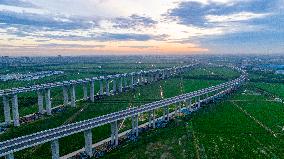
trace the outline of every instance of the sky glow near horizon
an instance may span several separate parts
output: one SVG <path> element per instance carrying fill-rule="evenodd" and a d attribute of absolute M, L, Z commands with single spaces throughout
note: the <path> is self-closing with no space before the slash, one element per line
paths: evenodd
<path fill-rule="evenodd" d="M 7 0 L 0 0 L 0 55 L 86 55 L 109 54 L 183 54 L 204 53 L 208 54 L 212 53 L 225 54 L 254 53 L 261 54 L 284 53 L 284 0 L 118 0 Z"/>

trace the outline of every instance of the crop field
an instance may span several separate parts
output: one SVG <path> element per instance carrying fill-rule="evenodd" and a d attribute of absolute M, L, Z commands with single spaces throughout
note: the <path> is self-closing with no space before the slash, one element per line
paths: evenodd
<path fill-rule="evenodd" d="M 123 145 L 119 148 L 106 155 L 104 158 L 136 158 L 140 159 L 147 158 L 283 158 L 284 154 L 284 104 L 280 102 L 274 101 L 274 98 L 265 95 L 260 92 L 254 87 L 254 83 L 249 83 L 236 93 L 229 97 L 224 101 L 214 104 L 206 105 L 198 111 L 190 115 L 177 118 L 168 124 L 168 127 L 154 130 L 145 133 L 140 136 L 137 142 L 130 142 Z M 262 84 L 262 86 L 271 92 L 277 92 L 271 84 Z"/>
<path fill-rule="evenodd" d="M 146 70 L 169 67 L 177 66 L 180 64 L 175 63 L 167 65 L 163 64 L 134 64 L 136 63 L 130 64 L 123 64 L 103 63 L 101 64 L 76 64 L 53 66 L 46 66 L 38 70 L 34 70 L 34 67 L 29 67 L 24 69 L 20 69 L 16 72 L 20 73 L 27 72 L 27 70 L 31 71 L 35 71 L 53 70 L 64 71 L 64 74 L 56 75 L 48 77 L 41 79 L 30 81 L 8 81 L 0 83 L 0 89 L 2 90 L 8 88 L 27 86 L 31 85 L 40 84 L 51 82 L 55 82 L 67 80 L 73 80 L 92 77 L 97 77 L 103 75 L 110 75 L 120 73 L 133 72 L 135 71 Z M 33 113 L 37 112 L 37 95 L 35 91 L 31 93 L 23 93 L 19 95 L 19 110 L 20 116 L 24 116 Z M 57 106 L 63 104 L 62 89 L 56 88 L 51 90 L 52 107 Z M 80 100 L 83 96 L 82 90 L 83 91 L 82 87 L 76 87 L 76 98 Z M 4 111 L 0 111 L 0 121 L 4 121 L 3 112 Z M 0 109 L 3 110 L 2 98 L 0 98 Z M 95 90 L 99 91 L 99 86 L 97 82 L 95 85 Z"/>
<path fill-rule="evenodd" d="M 65 124 L 96 117 L 105 114 L 124 109 L 128 107 L 139 106 L 146 103 L 152 102 L 157 100 L 174 96 L 187 92 L 189 92 L 224 82 L 224 77 L 229 79 L 234 78 L 239 76 L 239 74 L 233 71 L 228 75 L 229 77 L 224 76 L 223 72 L 231 72 L 231 70 L 227 68 L 223 68 L 219 71 L 220 68 L 211 67 L 213 68 L 197 68 L 182 75 L 171 78 L 167 80 L 162 80 L 152 84 L 136 88 L 135 90 L 102 99 L 93 103 L 86 101 L 77 102 L 77 108 L 69 108 L 65 111 L 49 116 L 44 117 L 44 118 L 31 123 L 21 125 L 19 128 L 12 127 L 3 134 L 0 135 L 0 141 L 3 141 L 12 138 L 37 132 L 43 130 L 56 127 Z M 83 134 L 79 133 L 62 139 L 60 141 L 60 156 L 82 148 L 84 144 L 84 139 Z M 16 158 L 50 158 L 50 144 L 45 144 L 15 153 Z M 107 125 L 93 129 L 93 143 L 97 142 L 110 136 L 110 126 Z M 121 130 L 120 131 L 130 128 L 130 120 L 126 120 Z M 142 115 L 140 122 L 146 121 L 146 117 Z M 26 107 L 31 113 L 33 108 Z M 34 109 L 36 112 L 36 105 L 34 105 Z M 78 91 L 78 95 L 83 93 Z M 220 78 L 220 80 L 216 79 Z"/>
<path fill-rule="evenodd" d="M 271 93 L 281 98 L 284 98 L 284 84 L 282 83 L 258 83 L 260 82 L 256 83 L 255 84 L 256 87 L 261 89 L 269 93 Z"/>

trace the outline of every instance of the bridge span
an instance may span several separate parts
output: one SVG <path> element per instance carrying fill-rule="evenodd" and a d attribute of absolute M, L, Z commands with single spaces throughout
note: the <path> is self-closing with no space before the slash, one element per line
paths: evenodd
<path fill-rule="evenodd" d="M 132 132 L 138 137 L 138 116 L 142 113 L 149 113 L 149 123 L 155 129 L 156 118 L 155 120 L 155 110 L 163 108 L 163 120 L 169 120 L 169 106 L 173 104 L 178 104 L 180 109 L 180 103 L 186 103 L 185 108 L 191 111 L 195 107 L 200 108 L 202 99 L 206 101 L 214 100 L 222 95 L 226 94 L 235 89 L 236 89 L 246 81 L 247 77 L 246 72 L 240 69 L 236 68 L 238 70 L 242 73 L 241 76 L 233 80 L 214 86 L 213 86 L 196 91 L 169 98 L 154 102 L 143 105 L 139 107 L 135 107 L 112 113 L 86 120 L 70 124 L 28 135 L 16 138 L 2 142 L 0 142 L 0 157 L 4 156 L 8 159 L 13 159 L 14 157 L 13 153 L 24 149 L 45 143 L 50 142 L 51 146 L 51 153 L 53 159 L 59 159 L 59 139 L 77 133 L 84 132 L 85 142 L 85 151 L 90 157 L 93 154 L 92 149 L 92 134 L 91 129 L 98 127 L 103 125 L 110 124 L 111 128 L 111 144 L 118 145 L 118 121 L 127 118 L 132 118 Z M 197 98 L 197 105 L 192 105 L 192 100 Z"/>

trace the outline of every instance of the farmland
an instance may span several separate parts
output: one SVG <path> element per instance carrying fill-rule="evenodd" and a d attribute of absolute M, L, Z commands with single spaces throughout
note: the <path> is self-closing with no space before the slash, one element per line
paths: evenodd
<path fill-rule="evenodd" d="M 140 136 L 138 142 L 130 142 L 122 146 L 118 149 L 105 156 L 104 158 L 180 158 L 282 158 L 284 154 L 284 134 L 283 130 L 284 120 L 284 104 L 274 101 L 270 98 L 261 94 L 256 93 L 250 94 L 256 90 L 248 85 L 226 100 L 216 104 L 207 105 L 199 111 L 187 116 L 177 118 L 169 124 L 167 128 L 153 130 Z"/>
<path fill-rule="evenodd" d="M 77 108 L 68 108 L 66 111 L 55 114 L 52 116 L 47 116 L 41 119 L 31 123 L 25 124 L 19 127 L 12 127 L 5 132 L 4 134 L 0 135 L 0 140 L 3 141 L 12 138 L 59 126 L 65 124 L 91 118 L 130 107 L 137 106 L 164 98 L 166 98 L 178 95 L 182 93 L 189 92 L 217 84 L 239 76 L 239 74 L 227 68 L 217 68 L 214 67 L 210 68 L 197 68 L 180 76 L 157 82 L 150 85 L 139 87 L 134 91 L 130 91 L 126 93 L 104 98 L 94 103 L 82 101 L 77 102 Z M 61 139 L 60 141 L 60 145 L 69 145 L 60 147 L 61 156 L 81 148 L 84 143 L 84 139 L 80 133 Z M 49 158 L 50 154 L 50 144 L 43 144 L 43 145 L 25 150 L 15 154 L 17 158 L 25 158 L 28 156 L 31 158 L 35 158 L 39 157 L 44 158 Z M 98 128 L 93 129 L 93 142 L 99 141 L 109 136 L 110 132 L 110 128 L 107 126 L 103 126 Z M 124 130 L 130 127 L 130 121 L 124 121 L 124 126 L 122 130 Z M 31 112 L 33 110 L 28 107 L 24 108 Z M 228 77 L 224 76 L 224 72 L 228 72 Z M 79 89 L 77 94 L 82 94 Z M 36 112 L 36 104 L 34 107 Z"/>

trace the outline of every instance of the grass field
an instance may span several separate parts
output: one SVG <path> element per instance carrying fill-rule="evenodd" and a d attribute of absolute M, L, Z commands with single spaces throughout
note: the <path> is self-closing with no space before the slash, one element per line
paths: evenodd
<path fill-rule="evenodd" d="M 76 108 L 70 108 L 66 111 L 28 124 L 23 125 L 17 128 L 13 127 L 0 136 L 0 141 L 3 141 L 12 138 L 59 126 L 63 124 L 84 120 L 112 112 L 124 109 L 128 107 L 137 106 L 164 98 L 166 98 L 178 95 L 182 93 L 189 92 L 199 89 L 218 84 L 225 80 L 216 80 L 216 77 L 224 76 L 224 72 L 231 72 L 230 68 L 222 71 L 216 71 L 220 68 L 206 68 L 208 69 L 199 68 L 181 76 L 178 76 L 167 80 L 161 81 L 145 86 L 137 88 L 136 90 L 110 97 L 105 98 L 95 103 L 85 102 L 78 102 Z M 81 148 L 84 144 L 84 140 L 83 135 L 81 133 L 60 139 L 60 155 L 66 154 Z M 50 158 L 50 145 L 48 143 L 36 147 L 25 150 L 15 154 L 17 158 Z M 110 136 L 110 126 L 106 125 L 98 128 L 93 129 L 93 143 Z M 232 71 L 233 75 L 229 73 L 227 78 L 233 78 L 239 76 L 239 74 Z M 125 122 L 126 128 L 129 127 L 129 121 Z M 212 72 L 214 73 L 212 77 Z"/>
<path fill-rule="evenodd" d="M 14 81 L 0 82 L 0 90 L 8 88 L 27 86 L 46 83 L 51 82 L 55 82 L 67 80 L 73 80 L 86 78 L 93 77 L 97 77 L 103 75 L 110 75 L 119 73 L 123 73 L 143 70 L 147 70 L 161 68 L 171 67 L 181 65 L 176 63 L 167 65 L 163 64 L 137 64 L 133 63 L 129 64 L 120 63 L 122 64 L 106 63 L 100 64 L 70 64 L 54 66 L 45 66 L 39 70 L 32 67 L 23 68 L 16 70 L 11 69 L 8 73 L 11 71 L 15 71 L 19 73 L 30 71 L 57 70 L 64 71 L 64 74 L 57 75 L 48 77 L 42 79 L 30 81 Z M 27 93 L 21 93 L 18 98 L 19 98 L 19 110 L 20 116 L 24 116 L 38 111 L 37 102 L 37 96 L 36 92 L 29 92 Z M 57 106 L 63 104 L 62 89 L 60 88 L 55 88 L 51 90 L 52 107 Z M 76 86 L 76 98 L 80 100 L 83 96 L 82 90 L 82 86 Z M 3 111 L 0 111 L 0 122 L 4 120 Z M 0 110 L 3 110 L 3 105 L 2 98 L 0 98 Z M 98 91 L 99 87 L 98 83 L 95 83 L 95 90 Z"/>
<path fill-rule="evenodd" d="M 208 105 L 203 108 L 199 111 L 188 116 L 176 119 L 170 123 L 167 128 L 157 129 L 145 133 L 140 136 L 138 142 L 130 142 L 113 151 L 103 158 L 131 158 L 135 159 L 158 158 L 283 158 L 284 154 L 284 104 L 273 102 L 270 98 L 260 94 L 250 94 L 244 93 L 244 90 L 256 91 L 252 87 L 246 86 L 239 92 L 221 103 Z"/>

